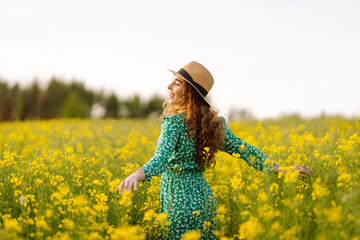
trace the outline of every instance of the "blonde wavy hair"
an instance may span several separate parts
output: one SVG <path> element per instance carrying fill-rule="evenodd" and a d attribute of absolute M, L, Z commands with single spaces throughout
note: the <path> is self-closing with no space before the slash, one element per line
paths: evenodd
<path fill-rule="evenodd" d="M 216 163 L 214 156 L 215 152 L 219 149 L 221 150 L 221 143 L 224 137 L 223 134 L 223 121 L 218 116 L 218 111 L 211 107 L 190 84 L 185 81 L 185 83 L 179 104 L 175 105 L 169 104 L 168 100 L 166 99 L 163 104 L 163 112 L 159 119 L 161 119 L 165 116 L 180 113 L 181 109 L 186 109 L 187 114 L 186 117 L 186 121 L 188 128 L 188 135 L 191 140 L 195 135 L 197 148 L 196 155 L 196 160 L 198 167 L 211 168 L 215 167 Z"/>

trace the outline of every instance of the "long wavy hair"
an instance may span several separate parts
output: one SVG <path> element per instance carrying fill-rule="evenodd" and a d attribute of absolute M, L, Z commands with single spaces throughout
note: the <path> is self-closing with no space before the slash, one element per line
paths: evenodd
<path fill-rule="evenodd" d="M 217 150 L 222 148 L 221 143 L 224 137 L 223 134 L 223 121 L 218 116 L 218 111 L 211 107 L 190 84 L 185 81 L 185 83 L 182 94 L 180 98 L 180 103 L 176 105 L 169 104 L 167 99 L 163 102 L 163 112 L 160 119 L 167 115 L 175 114 L 179 113 L 181 109 L 186 109 L 186 121 L 188 128 L 188 135 L 191 140 L 194 136 L 196 139 L 197 148 L 196 155 L 197 168 L 212 168 L 216 166 L 216 161 L 214 155 Z"/>

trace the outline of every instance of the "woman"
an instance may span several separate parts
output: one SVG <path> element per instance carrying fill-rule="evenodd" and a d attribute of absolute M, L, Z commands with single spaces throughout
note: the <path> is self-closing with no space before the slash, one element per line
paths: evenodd
<path fill-rule="evenodd" d="M 215 218 L 217 203 L 212 191 L 203 175 L 204 169 L 215 165 L 214 153 L 219 149 L 230 154 L 236 153 L 251 166 L 258 170 L 268 173 L 279 173 L 279 166 L 270 162 L 267 156 L 255 147 L 250 145 L 234 135 L 227 126 L 224 118 L 217 116 L 217 112 L 213 110 L 205 98 L 212 87 L 214 82 L 212 75 L 204 66 L 199 63 L 192 61 L 186 65 L 177 72 L 170 70 L 174 75 L 173 81 L 168 87 L 168 97 L 164 104 L 164 109 L 161 119 L 161 131 L 155 154 L 145 165 L 121 182 L 117 190 L 120 194 L 124 190 L 131 190 L 133 187 L 136 192 L 138 182 L 149 182 L 153 176 L 162 174 L 160 192 L 160 212 L 167 213 L 170 222 L 167 239 L 180 239 L 183 233 L 187 231 L 197 229 L 201 231 L 203 239 L 214 239 Z M 300 176 L 313 173 L 311 169 L 300 165 L 296 165 Z M 204 230 L 204 224 L 209 226 Z"/>

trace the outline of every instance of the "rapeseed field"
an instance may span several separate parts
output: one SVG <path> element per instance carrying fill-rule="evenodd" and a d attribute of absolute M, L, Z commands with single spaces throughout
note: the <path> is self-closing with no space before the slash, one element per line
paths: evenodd
<path fill-rule="evenodd" d="M 0 123 L 0 239 L 157 239 L 168 223 L 165 214 L 159 214 L 159 176 L 149 183 L 141 184 L 137 192 L 127 192 L 123 195 L 117 194 L 116 189 L 121 181 L 144 164 L 153 156 L 160 131 L 160 122 L 156 120 L 43 120 L 20 122 Z M 296 171 L 289 171 L 285 174 L 267 175 L 254 169 L 236 156 L 217 152 L 215 169 L 206 171 L 205 175 L 219 204 L 216 235 L 220 239 L 360 239 L 360 119 L 349 119 L 338 117 L 321 117 L 305 120 L 295 117 L 286 117 L 273 120 L 238 122 L 229 123 L 230 129 L 243 140 L 259 148 L 276 163 L 289 168 L 295 164 L 304 164 L 312 168 L 315 174 L 306 178 L 299 178 Z M 199 232 L 187 232 L 183 239 L 199 239 Z M 209 223 L 205 223 L 203 227 L 207 229 Z"/>

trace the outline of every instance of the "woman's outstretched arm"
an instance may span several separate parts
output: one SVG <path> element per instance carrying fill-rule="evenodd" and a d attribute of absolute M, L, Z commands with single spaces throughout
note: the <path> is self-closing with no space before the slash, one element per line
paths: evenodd
<path fill-rule="evenodd" d="M 298 172 L 299 170 L 299 176 L 304 177 L 306 177 L 306 175 L 310 175 L 314 173 L 311 168 L 306 166 L 307 165 L 294 165 L 294 167 Z M 281 170 L 281 166 L 280 165 L 276 165 L 275 168 L 274 173 L 277 174 L 280 172 L 284 172 L 285 174 L 286 170 Z"/>
<path fill-rule="evenodd" d="M 233 134 L 227 125 L 224 118 L 221 117 L 223 121 L 224 125 L 224 134 L 223 151 L 229 154 L 239 154 L 240 158 L 244 160 L 249 165 L 260 171 L 270 174 L 272 173 L 277 174 L 285 171 L 281 169 L 281 166 L 276 164 L 272 161 L 261 151 L 257 148 L 243 141 L 238 137 Z M 305 177 L 307 173 L 310 176 L 313 172 L 310 168 L 303 165 L 296 165 L 294 166 L 299 172 L 299 176 Z"/>
<path fill-rule="evenodd" d="M 159 138 L 157 142 L 157 147 L 154 155 L 146 164 L 136 171 L 129 175 L 126 179 L 122 181 L 116 191 L 120 193 L 124 190 L 131 190 L 133 187 L 136 192 L 138 182 L 147 182 L 152 180 L 152 176 L 158 176 L 165 170 L 168 165 L 168 161 L 171 155 L 175 149 L 180 133 L 179 129 L 179 125 L 172 115 L 163 117 L 161 125 L 161 132 Z"/>
<path fill-rule="evenodd" d="M 238 137 L 234 135 L 227 125 L 224 118 L 222 117 L 220 118 L 223 120 L 224 128 L 224 140 L 222 146 L 222 151 L 223 151 L 231 155 L 238 154 L 240 159 L 242 159 L 249 165 L 260 171 L 262 171 L 268 174 L 275 173 L 279 173 L 279 166 L 274 163 L 261 151 L 257 148 L 243 141 Z"/>

